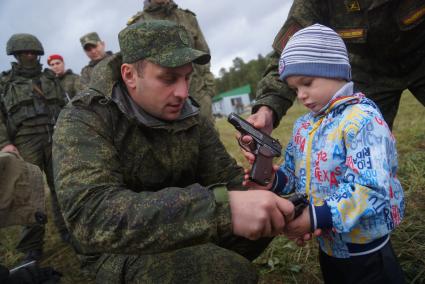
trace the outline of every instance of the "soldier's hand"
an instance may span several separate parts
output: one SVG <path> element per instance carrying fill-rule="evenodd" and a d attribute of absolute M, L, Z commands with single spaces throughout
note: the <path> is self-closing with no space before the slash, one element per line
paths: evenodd
<path fill-rule="evenodd" d="M 264 237 L 271 237 L 282 233 L 285 226 L 285 216 L 292 216 L 294 211 L 294 205 L 289 201 L 284 199 L 269 191 L 261 190 L 250 190 L 246 191 L 229 191 L 229 195 L 232 218 L 233 234 L 254 240 Z"/>
<path fill-rule="evenodd" d="M 270 135 L 273 129 L 273 112 L 269 107 L 265 106 L 261 106 L 256 113 L 253 114 L 248 117 L 247 120 L 250 123 L 256 128 Z"/>
<path fill-rule="evenodd" d="M 246 120 L 250 123 L 256 128 L 270 135 L 273 129 L 273 112 L 270 108 L 266 106 L 261 106 L 255 114 L 250 115 Z M 251 165 L 255 160 L 255 155 L 250 152 L 246 151 L 242 149 L 243 154 Z M 244 145 L 248 145 L 253 142 L 251 136 L 246 135 L 241 137 L 241 141 Z M 238 140 L 240 135 L 238 134 Z"/>
<path fill-rule="evenodd" d="M 4 146 L 0 151 L 5 152 L 7 152 L 19 155 L 19 152 L 15 145 L 11 144 L 7 144 L 9 145 Z"/>

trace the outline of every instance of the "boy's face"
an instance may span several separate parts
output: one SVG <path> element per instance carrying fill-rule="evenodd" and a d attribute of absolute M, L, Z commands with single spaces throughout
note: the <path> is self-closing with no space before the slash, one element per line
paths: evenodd
<path fill-rule="evenodd" d="M 335 94 L 335 93 L 347 82 L 341 79 L 334 79 L 318 77 L 300 76 L 289 76 L 286 80 L 290 88 L 294 90 L 297 94 L 297 98 L 309 109 L 314 112 L 320 111 L 330 100 Z"/>

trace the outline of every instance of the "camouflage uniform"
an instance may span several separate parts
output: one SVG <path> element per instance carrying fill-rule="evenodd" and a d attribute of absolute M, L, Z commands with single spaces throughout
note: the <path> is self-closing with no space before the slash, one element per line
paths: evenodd
<path fill-rule="evenodd" d="M 94 272 L 98 283 L 203 283 L 207 282 L 226 283 L 251 283 L 257 280 L 255 269 L 245 257 L 253 259 L 262 251 L 269 241 L 264 239 L 254 242 L 233 236 L 231 226 L 231 216 L 225 184 L 233 185 L 240 184 L 243 172 L 225 150 L 212 123 L 198 115 L 198 110 L 191 101 L 187 101 L 178 120 L 165 122 L 149 115 L 133 101 L 120 77 L 120 67 L 125 56 L 117 54 L 99 63 L 94 72 L 91 87 L 65 107 L 60 116 L 54 138 L 53 154 L 56 183 L 65 218 L 74 237 L 77 251 L 86 257 L 86 266 Z M 163 46 L 172 42 L 162 40 L 162 35 L 155 30 L 155 40 Z M 164 31 L 169 32 L 175 25 L 169 22 L 172 26 L 165 26 Z M 134 26 L 157 25 L 153 22 L 133 25 Z M 140 40 L 129 38 L 127 42 L 131 44 Z M 182 42 L 185 34 L 179 33 Z M 142 52 L 148 50 L 138 46 Z"/>
<path fill-rule="evenodd" d="M 106 58 L 112 55 L 113 54 L 111 51 L 107 51 L 104 58 L 103 58 L 99 60 L 91 60 L 88 65 L 84 66 L 81 71 L 80 82 L 80 86 L 81 90 L 88 88 L 93 70 L 96 65 L 105 58 Z"/>
<path fill-rule="evenodd" d="M 0 186 L 1 190 L 0 199 L 0 228 L 15 225 L 27 225 L 39 222 L 44 218 L 45 205 L 44 200 L 44 186 L 42 174 L 38 166 L 26 162 L 11 153 L 0 152 Z"/>
<path fill-rule="evenodd" d="M 81 89 L 80 80 L 80 76 L 72 72 L 73 71 L 69 69 L 65 71 L 65 73 L 57 77 L 58 81 L 59 80 L 60 84 L 66 93 L 67 99 L 72 99 Z"/>
<path fill-rule="evenodd" d="M 148 20 L 160 19 L 173 21 L 184 26 L 189 33 L 194 47 L 207 53 L 210 53 L 209 48 L 197 21 L 196 16 L 192 11 L 180 9 L 172 0 L 170 3 L 160 5 L 153 3 L 146 3 L 143 12 L 139 12 L 128 20 L 127 25 Z M 189 94 L 200 104 L 200 113 L 208 118 L 212 122 L 214 123 L 214 118 L 212 112 L 212 98 L 215 94 L 215 87 L 214 76 L 210 71 L 210 64 L 205 65 L 194 65 L 194 70 L 191 78 Z"/>
<path fill-rule="evenodd" d="M 38 166 L 45 172 L 51 193 L 54 216 L 54 220 L 61 234 L 66 234 L 67 230 L 60 212 L 54 187 L 51 153 L 53 128 L 60 111 L 65 104 L 65 99 L 63 91 L 53 72 L 49 68 L 42 71 L 40 63 L 32 69 L 25 68 L 19 64 L 13 62 L 11 71 L 3 72 L 1 79 L 0 110 L 0 149 L 9 144 L 14 144 L 24 160 Z M 22 238 L 17 247 L 18 250 L 24 252 L 43 249 L 44 226 L 35 225 L 25 229 Z M 13 50 L 13 44 L 17 42 L 24 46 L 21 41 L 25 42 L 28 38 L 38 41 L 34 36 L 26 34 L 14 34 L 8 42 L 8 47 L 12 47 L 7 53 L 12 55 L 21 50 Z M 34 49 L 40 55 L 45 54 L 40 43 L 40 50 Z M 29 47 L 25 50 L 34 50 Z"/>
<path fill-rule="evenodd" d="M 288 88 L 286 84 L 278 80 L 278 62 L 279 56 L 289 37 L 301 28 L 315 23 L 319 23 L 330 27 L 339 33 L 347 46 L 349 53 L 355 87 L 377 103 L 388 124 L 391 128 L 398 109 L 401 94 L 404 89 L 408 89 L 425 106 L 425 5 L 423 0 L 364 0 L 329 1 L 309 0 L 294 0 L 287 20 L 277 35 L 273 43 L 274 53 L 272 61 L 267 70 L 264 78 L 259 82 L 257 93 L 257 102 L 252 112 L 256 112 L 261 105 L 266 105 L 273 109 L 275 116 L 275 127 L 292 103 L 296 95 Z"/>
<path fill-rule="evenodd" d="M 82 68 L 81 72 L 80 83 L 80 89 L 84 89 L 88 88 L 93 70 L 96 65 L 105 58 L 112 55 L 113 54 L 111 51 L 107 51 L 104 57 L 100 59 L 96 60 L 91 60 L 88 65 Z M 84 50 L 85 44 L 89 44 L 95 45 L 102 41 L 99 36 L 96 32 L 92 32 L 82 36 L 80 39 L 81 44 Z"/>

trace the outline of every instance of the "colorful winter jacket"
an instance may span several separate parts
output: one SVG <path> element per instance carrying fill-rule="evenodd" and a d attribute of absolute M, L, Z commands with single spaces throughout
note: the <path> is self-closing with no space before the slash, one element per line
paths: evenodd
<path fill-rule="evenodd" d="M 343 86 L 320 112 L 307 114 L 298 119 L 294 125 L 292 137 L 286 149 L 285 160 L 277 173 L 273 190 L 288 193 L 294 191 L 307 193 L 310 200 L 310 214 L 312 222 L 312 229 L 323 228 L 325 233 L 318 238 L 321 249 L 330 256 L 345 258 L 356 255 L 363 255 L 379 249 L 388 241 L 390 232 L 401 222 L 404 214 L 404 202 L 403 191 L 397 176 L 397 156 L 395 140 L 376 105 L 360 93 L 353 93 L 353 83 L 351 82 Z"/>

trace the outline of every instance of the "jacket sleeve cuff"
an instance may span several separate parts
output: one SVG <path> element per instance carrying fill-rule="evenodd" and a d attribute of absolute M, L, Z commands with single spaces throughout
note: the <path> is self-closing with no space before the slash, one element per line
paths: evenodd
<path fill-rule="evenodd" d="M 217 203 L 225 203 L 229 201 L 228 190 L 227 192 L 227 187 L 223 185 L 219 185 L 221 186 L 218 186 L 213 189 L 213 194 L 214 192 L 215 199 Z"/>
<path fill-rule="evenodd" d="M 229 196 L 227 187 L 224 185 L 219 185 L 212 188 L 215 197 L 216 205 L 216 215 L 217 233 L 219 237 L 227 235 L 232 231 L 232 226 L 231 211 L 229 201 Z"/>
<path fill-rule="evenodd" d="M 283 194 L 282 191 L 287 183 L 287 178 L 285 174 L 281 171 L 277 171 L 275 175 L 271 189 L 271 191 L 279 195 Z"/>
<path fill-rule="evenodd" d="M 324 205 L 320 206 L 315 206 L 311 205 L 309 206 L 310 218 L 312 227 L 312 231 L 319 228 L 322 229 L 327 229 L 332 228 L 333 225 L 332 220 L 332 215 L 330 209 L 326 203 L 325 201 Z"/>

